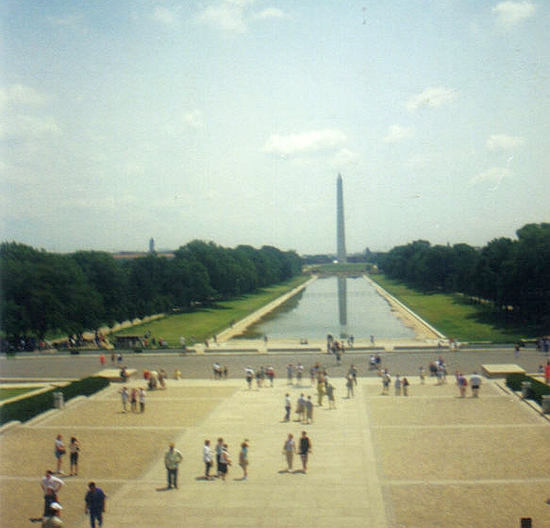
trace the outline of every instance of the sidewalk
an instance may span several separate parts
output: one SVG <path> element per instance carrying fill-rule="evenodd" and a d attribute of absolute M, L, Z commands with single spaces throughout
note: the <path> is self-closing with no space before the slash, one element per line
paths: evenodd
<path fill-rule="evenodd" d="M 282 423 L 284 395 L 288 390 L 294 405 L 301 391 L 316 400 L 316 393 L 305 380 L 302 387 L 288 387 L 284 379 L 275 380 L 275 388 L 247 390 L 244 380 L 170 380 L 166 391 L 148 392 L 145 414 L 122 414 L 117 384 L 91 398 L 82 398 L 60 411 L 53 411 L 28 424 L 9 430 L 0 437 L 0 465 L 1 527 L 30 527 L 29 518 L 39 516 L 43 504 L 38 484 L 45 468 L 53 466 L 53 438 L 60 432 L 67 442 L 74 433 L 83 444 L 79 477 L 67 477 L 60 495 L 66 526 L 88 528 L 83 500 L 88 480 L 94 480 L 109 495 L 104 527 L 178 526 L 195 527 L 350 527 L 405 528 L 518 527 L 521 517 L 532 517 L 534 528 L 550 526 L 550 471 L 550 424 L 517 398 L 486 379 L 479 399 L 459 399 L 453 382 L 437 387 L 429 378 L 425 386 L 411 378 L 410 397 L 380 396 L 380 380 L 360 378 L 353 399 L 345 399 L 344 379 L 335 379 L 337 410 L 315 407 L 313 424 L 305 426 L 295 422 Z M 202 447 L 205 437 L 215 443 L 218 435 L 226 439 L 234 462 L 226 482 L 203 480 Z M 286 473 L 281 447 L 290 431 L 297 437 L 305 429 L 314 444 L 307 475 Z M 185 456 L 179 473 L 179 489 L 167 491 L 163 455 L 172 440 Z M 238 460 L 239 445 L 245 437 L 250 441 L 249 481 L 242 481 Z M 132 380 L 131 386 L 144 383 Z M 301 466 L 296 456 L 295 469 Z"/>

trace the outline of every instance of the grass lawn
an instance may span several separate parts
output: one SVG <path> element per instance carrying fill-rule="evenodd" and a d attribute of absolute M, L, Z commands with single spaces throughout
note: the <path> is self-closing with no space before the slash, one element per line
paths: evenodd
<path fill-rule="evenodd" d="M 240 320 L 254 312 L 309 279 L 311 277 L 303 275 L 295 278 L 283 284 L 263 289 L 257 293 L 248 295 L 237 299 L 217 303 L 215 306 L 197 310 L 192 312 L 170 315 L 161 319 L 126 329 L 115 334 L 120 336 L 127 335 L 138 335 L 143 336 L 148 330 L 157 342 L 161 338 L 165 340 L 170 348 L 179 348 L 179 342 L 180 336 L 184 336 L 190 345 L 193 339 L 197 342 L 202 342 L 207 339 L 227 328 L 231 322 Z"/>
<path fill-rule="evenodd" d="M 407 287 L 403 283 L 391 280 L 382 275 L 372 274 L 371 278 L 408 307 L 448 337 L 463 341 L 506 343 L 516 342 L 523 338 L 528 337 L 529 330 L 515 328 L 511 325 L 507 327 L 506 322 L 500 314 L 485 306 L 468 303 L 459 294 L 426 294 Z"/>
<path fill-rule="evenodd" d="M 36 388 L 0 388 L 0 401 L 2 401 L 36 390 Z"/>

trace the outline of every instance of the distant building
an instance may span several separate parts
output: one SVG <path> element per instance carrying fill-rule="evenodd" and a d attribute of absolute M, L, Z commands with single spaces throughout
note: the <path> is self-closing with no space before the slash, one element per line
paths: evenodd
<path fill-rule="evenodd" d="M 155 253 L 155 243 L 154 238 L 151 238 L 149 242 L 149 253 L 151 254 Z"/>

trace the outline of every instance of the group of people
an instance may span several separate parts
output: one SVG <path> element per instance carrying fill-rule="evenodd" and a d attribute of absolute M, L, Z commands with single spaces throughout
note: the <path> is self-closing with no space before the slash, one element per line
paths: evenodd
<path fill-rule="evenodd" d="M 48 469 L 42 478 L 40 484 L 43 492 L 44 500 L 44 505 L 43 516 L 37 521 L 41 521 L 43 528 L 47 528 L 62 527 L 64 523 L 61 518 L 61 512 L 63 508 L 60 502 L 59 495 L 60 491 L 64 485 L 64 481 L 55 475 L 52 470 Z M 88 483 L 88 488 L 84 498 L 85 504 L 85 514 L 89 515 L 91 528 L 95 528 L 96 524 L 101 527 L 103 522 L 103 514 L 105 511 L 106 495 L 93 481 Z M 70 453 L 70 472 L 69 476 L 78 475 L 78 460 L 81 447 L 80 443 L 74 435 L 71 439 L 68 449 Z M 54 447 L 54 452 L 57 464 L 57 475 L 64 475 L 62 468 L 63 459 L 67 451 L 62 435 L 58 434 L 55 440 Z"/>
<path fill-rule="evenodd" d="M 297 445 L 292 433 L 289 433 L 287 438 L 283 445 L 283 455 L 285 456 L 287 468 L 286 471 L 290 473 L 294 471 L 293 467 L 294 461 L 294 455 L 298 454 L 300 457 L 302 465 L 300 472 L 305 474 L 307 471 L 308 458 L 312 451 L 312 443 L 308 436 L 306 431 L 302 431 L 301 436 Z"/>
<path fill-rule="evenodd" d="M 225 482 L 230 468 L 232 465 L 232 459 L 229 450 L 228 444 L 224 441 L 223 437 L 219 437 L 214 448 L 211 447 L 211 443 L 209 439 L 205 439 L 203 447 L 203 460 L 205 468 L 204 476 L 205 480 L 211 480 L 218 478 Z M 249 460 L 248 456 L 249 446 L 249 440 L 245 439 L 240 445 L 238 464 L 241 468 L 243 472 L 242 476 L 240 480 L 244 481 L 248 480 L 248 470 Z M 215 473 L 212 473 L 215 459 L 216 467 Z"/>
<path fill-rule="evenodd" d="M 128 404 L 130 404 L 130 410 L 133 414 L 138 412 L 138 403 L 139 405 L 139 413 L 145 413 L 145 390 L 141 387 L 137 388 L 137 387 L 132 388 L 130 392 L 125 385 L 119 392 L 121 394 L 122 412 L 127 414 L 128 410 Z"/>
<path fill-rule="evenodd" d="M 248 365 L 245 369 L 245 378 L 248 388 L 252 389 L 254 378 L 256 381 L 256 387 L 259 389 L 266 386 L 267 381 L 269 381 L 269 386 L 274 387 L 275 369 L 271 366 L 267 367 L 261 366 L 255 369 Z"/>

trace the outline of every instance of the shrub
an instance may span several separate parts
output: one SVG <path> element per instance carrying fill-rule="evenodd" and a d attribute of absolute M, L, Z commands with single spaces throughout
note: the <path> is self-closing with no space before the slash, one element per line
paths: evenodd
<path fill-rule="evenodd" d="M 54 400 L 54 393 L 58 391 L 62 393 L 65 401 L 68 401 L 78 396 L 89 396 L 101 390 L 109 385 L 109 380 L 99 377 L 89 377 L 74 382 L 62 388 L 53 388 L 45 392 L 3 405 L 0 409 L 0 425 L 16 420 L 24 422 L 52 408 Z"/>
<path fill-rule="evenodd" d="M 531 382 L 531 387 L 526 397 L 535 401 L 540 405 L 542 405 L 542 395 L 550 395 L 550 387 L 542 382 L 524 374 L 511 374 L 506 379 L 506 384 L 511 390 L 518 391 L 522 391 L 522 382 Z"/>

